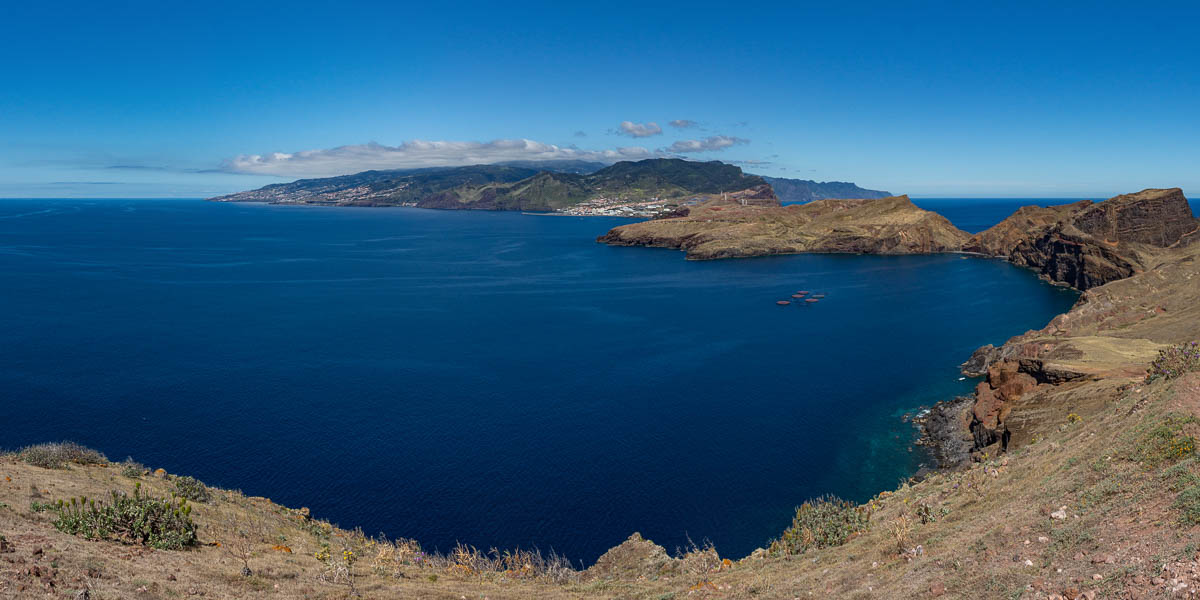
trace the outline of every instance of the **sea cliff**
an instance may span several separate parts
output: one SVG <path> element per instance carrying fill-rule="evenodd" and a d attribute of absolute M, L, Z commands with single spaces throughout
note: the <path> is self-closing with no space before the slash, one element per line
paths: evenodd
<path fill-rule="evenodd" d="M 945 419 L 931 436 L 939 441 L 937 453 L 944 466 L 958 465 L 972 455 L 995 454 L 1006 449 L 1013 435 L 1019 435 L 1022 421 L 1008 419 L 1015 409 L 1064 384 L 1085 380 L 1127 377 L 1152 360 L 1162 347 L 1200 338 L 1200 314 L 1195 313 L 1200 297 L 1195 270 L 1197 221 L 1180 189 L 1152 189 L 1115 197 L 1100 203 L 1082 202 L 1065 206 L 1022 208 L 1006 220 L 972 237 L 964 249 L 1007 258 L 1015 264 L 1033 269 L 1047 279 L 1085 292 L 1070 312 L 1055 318 L 1047 327 L 1012 338 L 999 348 L 984 346 L 961 367 L 966 375 L 983 376 L 971 401 L 941 408 L 957 415 L 957 419 Z M 944 428 L 970 432 L 970 443 L 957 442 Z"/>

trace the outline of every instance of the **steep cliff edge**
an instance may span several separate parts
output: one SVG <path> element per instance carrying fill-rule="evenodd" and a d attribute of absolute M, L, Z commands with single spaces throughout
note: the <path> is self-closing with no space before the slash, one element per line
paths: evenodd
<path fill-rule="evenodd" d="M 1121 195 L 1100 203 L 1085 201 L 1069 205 L 1049 207 L 1024 207 L 997 225 L 972 237 L 962 248 L 967 251 L 1006 258 L 1015 264 L 1031 268 L 1051 280 L 1084 290 L 1129 277 L 1146 269 L 1160 250 L 1177 244 L 1198 226 L 1188 203 L 1180 188 L 1149 189 L 1133 194 Z"/>
<path fill-rule="evenodd" d="M 612 245 L 664 247 L 685 250 L 689 259 L 696 260 L 812 252 L 819 253 L 921 254 L 959 250 L 969 237 L 939 214 L 917 208 L 906 196 L 876 199 L 821 200 L 802 205 L 780 206 L 745 205 L 734 199 L 710 201 L 690 210 L 686 216 L 635 223 L 614 228 L 596 240 Z"/>
<path fill-rule="evenodd" d="M 981 347 L 963 367 L 964 374 L 986 377 L 977 387 L 968 413 L 962 418 L 971 443 L 968 451 L 952 434 L 940 430 L 932 438 L 950 440 L 936 452 L 944 465 L 962 464 L 972 452 L 977 456 L 1004 450 L 1014 436 L 1020 437 L 1020 422 L 1009 418 L 1013 411 L 1043 401 L 1051 389 L 1084 381 L 1127 381 L 1140 375 L 1163 346 L 1200 338 L 1200 245 L 1194 244 L 1198 223 L 1180 189 L 1149 189 L 1094 204 L 1086 202 L 1057 207 L 1026 207 L 993 228 L 974 236 L 963 248 L 1008 258 L 1015 264 L 1030 267 L 1047 278 L 1085 291 L 1071 311 L 1054 319 L 1047 327 L 1015 337 L 1000 347 Z"/>

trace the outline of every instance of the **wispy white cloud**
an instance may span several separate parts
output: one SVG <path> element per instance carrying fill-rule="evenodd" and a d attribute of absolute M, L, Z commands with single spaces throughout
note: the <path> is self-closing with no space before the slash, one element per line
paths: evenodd
<path fill-rule="evenodd" d="M 748 144 L 751 140 L 730 136 L 718 135 L 709 137 L 699 140 L 684 140 L 676 141 L 666 149 L 668 152 L 679 153 L 690 153 L 714 151 L 721 150 L 735 145 Z"/>
<path fill-rule="evenodd" d="M 662 129 L 656 122 L 640 123 L 635 123 L 631 121 L 623 121 L 620 125 L 620 129 L 619 133 L 636 138 L 648 137 L 662 134 Z"/>
<path fill-rule="evenodd" d="M 691 120 L 683 119 L 673 120 L 668 123 L 672 127 L 680 129 L 686 129 L 698 127 L 699 123 L 695 121 Z"/>
<path fill-rule="evenodd" d="M 372 143 L 306 151 L 239 155 L 222 163 L 222 170 L 227 172 L 288 177 L 321 177 L 348 174 L 374 169 L 391 169 L 488 164 L 516 160 L 583 160 L 605 162 L 650 158 L 662 154 L 643 147 L 635 146 L 601 150 L 587 150 L 544 143 L 526 139 L 503 139 L 486 142 L 410 140 L 395 146 Z"/>

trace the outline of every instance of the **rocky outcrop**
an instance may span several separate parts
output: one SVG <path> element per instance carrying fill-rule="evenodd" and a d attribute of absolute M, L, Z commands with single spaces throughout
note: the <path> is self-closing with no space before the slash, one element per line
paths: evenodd
<path fill-rule="evenodd" d="M 643 538 L 639 533 L 633 533 L 628 539 L 601 555 L 594 565 L 587 570 L 587 574 L 590 578 L 635 580 L 639 578 L 656 577 L 675 568 L 674 561 L 663 547 Z"/>
<path fill-rule="evenodd" d="M 724 195 L 729 200 L 742 205 L 766 207 L 780 207 L 781 203 L 774 190 L 770 184 L 762 184 L 745 190 L 735 191 Z"/>
<path fill-rule="evenodd" d="M 1084 202 L 1057 207 L 1026 207 L 1000 224 L 972 238 L 963 248 L 1007 258 L 1015 264 L 1030 267 L 1049 279 L 1086 291 L 1070 312 L 1055 318 L 1046 328 L 1013 338 L 999 348 L 990 345 L 979 348 L 961 368 L 964 374 L 986 378 L 976 386 L 968 427 L 974 441 L 970 452 L 949 452 L 937 456 L 943 465 L 959 464 L 972 452 L 978 453 L 994 445 L 1003 450 L 1009 430 L 1008 415 L 1023 397 L 1042 386 L 1057 386 L 1099 377 L 1139 375 L 1161 345 L 1197 337 L 1195 308 L 1200 300 L 1200 289 L 1190 282 L 1200 275 L 1196 262 L 1197 221 L 1179 189 L 1152 189 L 1094 204 Z"/>
<path fill-rule="evenodd" d="M 1014 361 L 1003 361 L 992 365 L 988 369 L 987 380 L 979 383 L 976 388 L 974 404 L 972 410 L 972 419 L 969 427 L 974 440 L 974 449 L 978 450 L 999 443 L 1001 451 L 1007 448 L 1006 430 L 1003 425 L 1014 404 L 1021 396 L 1037 387 L 1038 380 L 1022 368 L 1022 363 Z"/>
<path fill-rule="evenodd" d="M 1020 241 L 1007 257 L 1014 264 L 1031 268 L 1054 282 L 1062 283 L 1079 290 L 1084 290 L 1128 277 L 1142 269 L 1136 250 L 1118 247 L 1099 241 L 1069 224 L 1059 224 L 1038 237 Z"/>
<path fill-rule="evenodd" d="M 1175 244 L 1180 238 L 1196 229 L 1196 223 L 1187 200 L 1179 188 L 1165 189 L 1148 189 L 1134 194 L 1120 195 L 1102 203 L 1093 205 L 1077 214 L 1072 222 L 1081 231 L 1105 242 L 1120 244 L 1136 243 L 1165 248 Z"/>
<path fill-rule="evenodd" d="M 1007 258 L 1015 264 L 1031 268 L 1051 280 L 1084 290 L 1128 277 L 1145 269 L 1144 255 L 1156 249 L 1189 242 L 1198 225 L 1186 199 L 1179 188 L 1166 189 L 1149 189 L 1133 194 L 1121 195 L 1100 203 L 1082 202 L 1054 207 L 1024 207 L 997 225 L 972 237 L 964 246 L 964 250 Z"/>
<path fill-rule="evenodd" d="M 969 377 L 982 377 L 986 375 L 988 367 L 1001 358 L 1001 350 L 990 343 L 975 350 L 969 359 L 960 366 L 960 371 L 965 375 Z"/>
<path fill-rule="evenodd" d="M 596 241 L 614 245 L 636 245 L 682 249 L 694 260 L 800 253 L 924 254 L 959 250 L 969 237 L 941 215 L 915 207 L 906 195 L 881 199 L 823 200 L 803 205 L 780 206 L 758 205 L 735 198 L 714 200 L 692 209 L 686 217 L 655 220 L 616 227 Z"/>
<path fill-rule="evenodd" d="M 976 441 L 971 430 L 975 400 L 974 396 L 961 396 L 952 400 L 938 403 L 931 408 L 929 413 L 921 422 L 923 434 L 919 444 L 925 446 L 940 467 L 951 468 L 969 461 L 970 453 L 976 448 Z"/>
<path fill-rule="evenodd" d="M 1073 215 L 1092 205 L 1091 201 L 1085 200 L 1073 204 L 1044 207 L 1040 206 L 1025 206 L 1018 209 L 1015 213 L 996 225 L 971 237 L 963 247 L 964 251 L 985 254 L 991 256 L 1008 257 L 1021 242 L 1040 235 L 1061 222 L 1068 220 Z"/>

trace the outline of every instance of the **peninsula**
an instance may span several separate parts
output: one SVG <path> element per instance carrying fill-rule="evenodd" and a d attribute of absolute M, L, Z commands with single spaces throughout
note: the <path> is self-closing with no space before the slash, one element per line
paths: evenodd
<path fill-rule="evenodd" d="M 733 199 L 715 199 L 688 210 L 684 216 L 630 224 L 618 227 L 599 237 L 598 241 L 615 245 L 638 245 L 682 249 L 692 260 L 817 252 L 835 252 L 889 254 L 907 254 L 958 251 L 971 236 L 956 228 L 945 217 L 916 207 L 906 195 L 879 199 L 820 200 L 804 204 L 781 206 L 777 203 L 752 205 Z"/>

